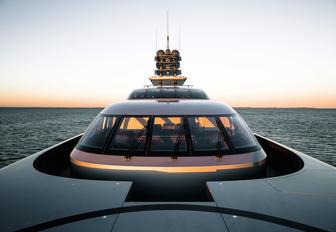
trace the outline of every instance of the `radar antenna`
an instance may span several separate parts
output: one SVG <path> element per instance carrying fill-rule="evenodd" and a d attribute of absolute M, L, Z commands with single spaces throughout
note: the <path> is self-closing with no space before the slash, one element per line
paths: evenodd
<path fill-rule="evenodd" d="M 157 52 L 157 46 L 158 34 L 158 30 L 156 26 L 156 32 L 155 45 L 155 49 Z"/>
<path fill-rule="evenodd" d="M 180 54 L 178 50 L 170 50 L 169 43 L 169 15 L 167 10 L 167 47 L 166 51 L 162 50 L 157 50 L 155 58 L 156 64 L 155 75 L 151 77 L 150 76 L 150 80 L 154 86 L 182 86 L 187 78 L 181 75 L 180 64 L 181 58 Z M 157 45 L 157 29 L 156 31 L 156 47 Z M 180 46 L 180 30 L 179 32 L 179 48 Z"/>
<path fill-rule="evenodd" d="M 169 49 L 169 14 L 167 10 L 167 49 Z"/>
<path fill-rule="evenodd" d="M 181 29 L 179 29 L 179 39 L 178 37 L 179 41 L 179 51 L 181 51 Z"/>

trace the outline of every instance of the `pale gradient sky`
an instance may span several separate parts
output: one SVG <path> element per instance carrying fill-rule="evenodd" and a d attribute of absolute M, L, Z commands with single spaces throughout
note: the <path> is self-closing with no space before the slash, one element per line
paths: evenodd
<path fill-rule="evenodd" d="M 272 0 L 256 1 L 252 0 L 218 1 L 132 1 L 20 0 L 0 0 L 0 106 L 102 106 L 125 99 L 132 89 L 137 88 L 149 83 L 148 77 L 153 74 L 155 49 L 155 28 L 158 28 L 158 48 L 165 48 L 166 13 L 169 9 L 170 19 L 171 47 L 178 48 L 178 32 L 181 28 L 181 37 L 182 73 L 189 78 L 186 83 L 205 90 L 214 99 L 220 100 L 235 106 L 264 107 L 307 107 L 336 108 L 336 0 Z"/>

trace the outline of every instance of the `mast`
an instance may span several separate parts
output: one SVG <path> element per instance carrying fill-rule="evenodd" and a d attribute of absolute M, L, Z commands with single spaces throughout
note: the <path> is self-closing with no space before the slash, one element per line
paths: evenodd
<path fill-rule="evenodd" d="M 170 86 L 183 85 L 187 77 L 181 76 L 182 70 L 181 72 L 180 65 L 181 57 L 179 51 L 175 49 L 171 51 L 169 42 L 169 16 L 167 10 L 167 46 L 166 51 L 160 49 L 156 53 L 155 59 L 156 63 L 156 68 L 154 72 L 155 76 L 150 77 L 152 84 L 156 86 L 163 86 L 161 85 Z"/>
<path fill-rule="evenodd" d="M 167 10 L 167 49 L 169 49 L 169 14 Z"/>

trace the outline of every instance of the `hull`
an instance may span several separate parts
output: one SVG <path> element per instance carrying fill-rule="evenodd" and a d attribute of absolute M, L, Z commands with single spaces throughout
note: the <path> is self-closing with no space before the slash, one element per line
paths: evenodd
<path fill-rule="evenodd" d="M 266 166 L 264 162 L 253 167 L 231 170 L 225 170 L 216 172 L 194 173 L 168 173 L 148 171 L 115 171 L 99 169 L 90 169 L 72 164 L 71 172 L 74 177 L 80 178 L 101 180 L 124 181 L 132 181 L 132 188 L 128 199 L 132 201 L 206 201 L 211 200 L 211 196 L 209 196 L 206 185 L 206 181 L 240 180 L 246 179 L 261 178 L 265 177 L 266 171 Z"/>
<path fill-rule="evenodd" d="M 203 186 L 208 193 L 208 198 L 185 202 L 183 198 L 175 201 L 150 201 L 154 199 L 138 199 L 131 195 L 135 185 L 132 181 L 83 179 L 73 175 L 70 170 L 70 153 L 78 141 L 78 136 L 30 156 L 0 170 L 0 183 L 2 187 L 0 194 L 2 201 L 0 208 L 0 231 L 38 231 L 48 229 L 48 231 L 161 231 L 295 231 L 336 231 L 336 224 L 332 216 L 336 214 L 336 169 L 331 166 L 292 149 L 263 137 L 256 136 L 267 155 L 266 174 L 265 178 L 234 180 L 217 180 L 205 181 Z"/>
<path fill-rule="evenodd" d="M 262 178 L 266 177 L 266 155 L 262 149 L 257 151 L 243 154 L 227 155 L 219 159 L 214 156 L 196 156 L 192 157 L 188 156 L 178 158 L 173 160 L 168 157 L 147 157 L 135 156 L 130 159 L 125 160 L 123 156 L 116 156 L 87 153 L 74 149 L 70 156 L 71 158 L 71 176 L 79 178 L 98 180 L 132 181 L 132 193 L 130 199 L 138 201 L 192 201 L 205 200 L 209 198 L 206 185 L 207 181 L 237 180 Z"/>

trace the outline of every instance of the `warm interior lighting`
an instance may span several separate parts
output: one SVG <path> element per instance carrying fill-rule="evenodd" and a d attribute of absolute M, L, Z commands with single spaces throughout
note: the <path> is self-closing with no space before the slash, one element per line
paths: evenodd
<path fill-rule="evenodd" d="M 167 173 L 206 173 L 215 172 L 223 170 L 227 170 L 247 168 L 256 166 L 261 165 L 266 161 L 264 160 L 256 162 L 248 162 L 236 164 L 215 165 L 203 166 L 174 166 L 166 167 L 168 166 L 163 167 L 157 166 L 129 166 L 115 165 L 103 164 L 93 163 L 77 160 L 71 158 L 71 163 L 83 167 L 97 169 L 101 169 L 119 171 L 153 171 Z M 176 160 L 172 161 L 175 162 Z"/>

